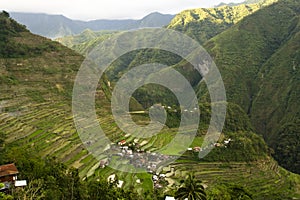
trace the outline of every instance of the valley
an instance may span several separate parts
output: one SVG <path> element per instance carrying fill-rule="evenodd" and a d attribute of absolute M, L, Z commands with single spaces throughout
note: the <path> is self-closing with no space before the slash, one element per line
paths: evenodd
<path fill-rule="evenodd" d="M 244 4 L 233 6 L 225 6 L 209 9 L 196 9 L 181 12 L 172 19 L 166 28 L 183 32 L 201 43 L 213 58 L 221 73 L 225 86 L 228 103 L 224 128 L 218 142 L 209 145 L 215 148 L 205 157 L 199 160 L 198 153 L 206 149 L 201 148 L 212 114 L 209 94 L 201 76 L 195 74 L 195 70 L 191 64 L 176 55 L 159 50 L 147 49 L 134 51 L 124 55 L 114 62 L 99 81 L 96 91 L 95 106 L 98 121 L 111 144 L 106 144 L 114 153 L 110 160 L 104 155 L 99 161 L 89 152 L 79 136 L 75 126 L 72 110 L 72 95 L 75 78 L 86 55 L 99 43 L 118 33 L 116 29 L 109 29 L 98 31 L 86 30 L 80 34 L 59 38 L 55 41 L 30 33 L 26 28 L 15 21 L 5 11 L 0 14 L 0 111 L 0 134 L 4 139 L 4 144 L 0 143 L 0 164 L 15 163 L 19 170 L 22 178 L 34 181 L 44 180 L 41 187 L 44 195 L 41 199 L 97 199 L 93 195 L 100 191 L 100 187 L 108 189 L 102 191 L 104 199 L 163 199 L 167 196 L 177 196 L 176 192 L 182 185 L 182 180 L 192 171 L 196 180 L 201 180 L 206 192 L 208 199 L 235 199 L 234 195 L 241 195 L 245 199 L 300 199 L 299 150 L 299 105 L 297 104 L 299 95 L 299 47 L 300 3 L 296 0 L 279 0 L 277 1 L 265 1 L 259 4 Z M 198 104 L 201 114 L 198 131 L 194 141 L 176 161 L 164 167 L 154 167 L 143 173 L 129 173 L 109 167 L 109 162 L 115 162 L 118 158 L 113 148 L 118 149 L 120 158 L 132 152 L 140 152 L 162 156 L 175 156 L 180 148 L 175 146 L 165 151 L 161 150 L 170 143 L 177 133 L 181 115 L 178 102 L 168 89 L 149 84 L 136 90 L 130 102 L 131 116 L 138 125 L 146 125 L 150 122 L 149 113 L 150 106 L 157 104 L 166 109 L 168 117 L 163 129 L 157 134 L 149 138 L 138 138 L 125 132 L 119 128 L 112 115 L 110 99 L 116 82 L 129 70 L 139 65 L 154 62 L 164 63 L 182 73 L 193 87 L 199 99 Z M 79 185 L 77 197 L 66 197 L 72 189 L 62 183 L 65 178 Z M 118 181 L 114 186 L 107 184 L 107 178 L 116 175 Z M 53 169 L 62 170 L 62 176 L 51 175 Z M 121 169 L 128 167 L 127 163 L 117 166 Z M 43 169 L 48 171 L 42 172 L 50 176 L 40 175 Z M 93 148 L 100 147 L 90 142 Z M 112 193 L 120 196 L 114 198 Z M 122 187 L 118 186 L 122 180 Z M 67 188 L 65 192 L 61 188 Z"/>

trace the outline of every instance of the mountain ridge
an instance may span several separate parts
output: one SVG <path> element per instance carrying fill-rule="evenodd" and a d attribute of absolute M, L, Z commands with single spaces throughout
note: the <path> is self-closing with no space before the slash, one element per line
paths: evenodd
<path fill-rule="evenodd" d="M 0 85 L 1 95 L 0 132 L 6 136 L 6 143 L 22 147 L 27 150 L 32 149 L 43 156 L 53 156 L 71 166 L 77 168 L 81 178 L 86 177 L 97 180 L 99 176 L 107 177 L 112 174 L 117 174 L 119 179 L 124 181 L 124 190 L 137 191 L 140 196 L 155 192 L 151 174 L 133 174 L 118 172 L 107 167 L 101 169 L 98 162 L 85 148 L 78 136 L 73 120 L 70 103 L 72 94 L 73 81 L 84 57 L 57 43 L 43 37 L 31 34 L 21 26 L 15 35 L 8 35 L 8 39 L 17 42 L 21 45 L 26 45 L 32 49 L 41 49 L 33 54 L 25 51 L 25 55 L 20 54 L 15 57 L 0 57 Z M 234 140 L 227 146 L 223 146 L 214 149 L 204 162 L 199 161 L 198 154 L 188 151 L 177 161 L 172 165 L 163 169 L 166 174 L 171 172 L 171 179 L 176 184 L 171 185 L 169 189 L 175 190 L 181 179 L 185 176 L 187 172 L 194 171 L 197 178 L 202 180 L 213 190 L 215 184 L 234 183 L 246 187 L 251 191 L 255 199 L 287 199 L 299 197 L 299 186 L 300 180 L 299 176 L 280 168 L 275 161 L 270 158 L 268 149 L 261 136 L 255 134 L 248 129 L 249 120 L 245 112 L 229 103 L 228 107 L 227 128 L 221 136 L 219 145 L 224 145 L 224 140 L 230 138 Z M 110 90 L 107 82 L 102 80 L 96 94 L 96 110 L 101 126 L 112 141 L 116 142 L 124 139 L 129 143 L 136 142 L 134 136 L 123 136 L 113 119 L 108 111 L 110 107 L 110 102 L 106 100 L 105 92 Z M 137 139 L 139 144 L 146 140 L 146 144 L 142 145 L 143 150 L 154 152 L 169 143 L 175 131 L 171 129 L 164 129 L 163 132 L 150 139 Z M 209 119 L 209 104 L 201 105 L 202 115 Z M 200 146 L 203 135 L 196 137 L 193 146 Z M 14 23 L 8 23 L 8 27 L 0 27 L 0 30 L 13 30 Z M 12 150 L 11 161 L 21 155 L 14 155 Z M 238 125 L 245 125 L 245 130 L 236 130 L 236 128 L 244 128 Z M 14 51 L 18 51 L 18 46 L 12 46 Z M 1 48 L 8 43 L 0 43 Z M 46 181 L 45 188 L 49 186 Z M 244 120 L 239 116 L 245 116 Z M 218 192 L 224 193 L 223 189 Z"/>
<path fill-rule="evenodd" d="M 212 38 L 237 23 L 245 17 L 250 15 L 263 8 L 276 2 L 278 0 L 265 0 L 261 3 L 247 4 L 247 5 L 242 3 L 237 5 L 231 6 L 224 5 L 224 6 L 212 8 L 201 8 L 185 10 L 176 15 L 167 27 L 184 33 L 196 40 L 201 44 L 203 44 L 208 40 Z"/>
<path fill-rule="evenodd" d="M 300 97 L 298 86 L 299 84 L 298 67 L 300 61 L 298 56 L 300 39 L 299 37 L 300 31 L 299 27 L 300 21 L 300 2 L 292 0 L 282 0 L 269 6 L 264 8 L 245 18 L 237 24 L 208 41 L 205 45 L 209 52 L 215 59 L 215 61 L 221 72 L 225 85 L 228 101 L 233 102 L 241 106 L 245 112 L 247 112 L 257 132 L 263 135 L 269 146 L 275 150 L 274 156 L 281 165 L 299 174 L 300 158 L 299 139 L 295 139 L 299 135 L 294 127 L 299 127 L 298 119 L 300 118 L 299 112 L 300 108 L 296 100 Z"/>
<path fill-rule="evenodd" d="M 64 36 L 69 35 L 79 34 L 86 29 L 90 29 L 95 31 L 106 30 L 125 30 L 141 28 L 146 27 L 161 27 L 167 25 L 175 15 L 163 14 L 157 12 L 151 13 L 143 18 L 138 20 L 128 19 L 113 20 L 105 19 L 87 21 L 75 20 L 70 19 L 62 15 L 52 15 L 40 13 L 24 13 L 12 12 L 11 17 L 20 23 L 26 25 L 29 30 L 34 33 L 40 35 L 50 38 L 55 38 Z"/>
<path fill-rule="evenodd" d="M 295 127 L 299 127 L 299 108 L 297 102 L 297 97 L 300 98 L 297 86 L 300 84 L 297 77 L 300 59 L 297 55 L 299 51 L 299 20 L 299 2 L 291 0 L 282 0 L 263 7 L 250 15 L 244 17 L 223 31 L 207 41 L 206 37 L 204 46 L 212 56 L 220 69 L 225 85 L 229 102 L 233 102 L 240 106 L 249 117 L 257 132 L 263 136 L 268 144 L 275 152 L 274 156 L 281 165 L 295 172 L 299 173 L 300 160 L 297 140 L 298 134 Z M 138 61 L 152 54 L 149 52 L 144 52 L 134 58 L 131 63 L 123 63 L 121 66 L 142 64 Z M 188 76 L 193 83 L 199 81 L 199 77 Z M 82 54 L 86 53 L 90 44 L 85 43 Z M 190 29 L 193 36 L 197 37 L 198 29 Z M 195 22 L 192 27 L 201 27 L 202 22 Z M 290 139 L 288 136 L 290 130 L 293 130 Z M 199 91 L 205 91 L 200 84 Z M 139 93 L 139 96 L 148 96 L 144 93 Z M 284 146 L 291 146 L 291 148 L 284 150 Z M 199 97 L 204 94 L 199 92 Z M 74 49 L 80 46 L 73 46 Z M 241 7 L 245 8 L 247 6 L 243 5 Z M 119 70 L 115 73 L 119 74 Z"/>

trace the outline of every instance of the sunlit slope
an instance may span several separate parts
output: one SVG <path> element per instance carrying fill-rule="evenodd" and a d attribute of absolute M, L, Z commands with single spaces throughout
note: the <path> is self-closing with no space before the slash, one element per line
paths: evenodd
<path fill-rule="evenodd" d="M 176 15 L 167 27 L 184 33 L 188 35 L 202 44 L 208 40 L 222 32 L 237 23 L 245 17 L 254 13 L 260 9 L 277 1 L 278 0 L 267 0 L 260 3 L 246 4 L 237 5 L 232 7 L 227 5 L 214 8 L 203 8 L 187 10 L 183 11 Z"/>

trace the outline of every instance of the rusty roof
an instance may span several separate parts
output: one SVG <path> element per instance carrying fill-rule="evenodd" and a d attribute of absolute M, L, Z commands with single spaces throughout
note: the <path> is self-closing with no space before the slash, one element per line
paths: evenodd
<path fill-rule="evenodd" d="M 9 164 L 0 166 L 0 177 L 1 177 L 9 175 L 14 175 L 19 173 L 19 172 L 16 167 L 15 164 L 11 163 L 13 164 Z"/>

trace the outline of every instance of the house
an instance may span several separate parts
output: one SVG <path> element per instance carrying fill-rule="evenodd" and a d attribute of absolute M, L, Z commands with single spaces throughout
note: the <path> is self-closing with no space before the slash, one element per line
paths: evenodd
<path fill-rule="evenodd" d="M 17 175 L 19 172 L 16 167 L 15 164 L 11 163 L 13 164 L 9 164 L 0 166 L 0 183 L 6 183 L 4 182 L 14 183 L 17 179 Z"/>
<path fill-rule="evenodd" d="M 224 141 L 224 144 L 229 144 L 231 142 L 231 138 L 229 138 L 229 139 Z"/>
<path fill-rule="evenodd" d="M 221 144 L 219 143 L 214 143 L 214 146 L 217 147 L 221 147 Z"/>
<path fill-rule="evenodd" d="M 121 146 L 126 144 L 126 140 L 120 140 L 122 141 L 118 142 L 118 145 L 122 145 Z"/>
<path fill-rule="evenodd" d="M 124 183 L 124 181 L 120 180 L 118 180 L 117 186 L 118 188 L 122 188 L 122 187 Z"/>
<path fill-rule="evenodd" d="M 116 176 L 117 175 L 114 174 L 110 175 L 107 179 L 107 181 L 111 183 L 115 181 L 116 181 Z M 118 188 L 122 188 L 122 187 L 124 183 L 124 181 L 122 180 L 118 180 L 117 185 Z"/>
<path fill-rule="evenodd" d="M 165 178 L 167 176 L 164 174 L 160 174 L 159 177 L 161 178 Z"/>
<path fill-rule="evenodd" d="M 159 180 L 158 176 L 157 175 L 153 175 L 152 179 L 155 181 Z"/>
<path fill-rule="evenodd" d="M 107 158 L 106 160 L 101 160 L 100 162 L 100 166 L 98 167 L 102 168 L 105 168 L 106 164 L 107 166 L 108 164 Z"/>
<path fill-rule="evenodd" d="M 194 147 L 193 150 L 195 152 L 199 152 L 203 149 L 200 147 Z"/>

